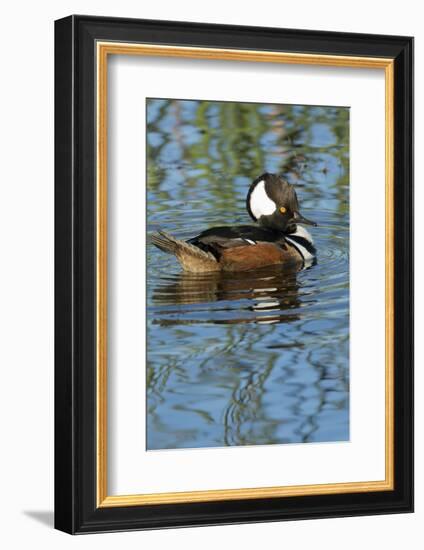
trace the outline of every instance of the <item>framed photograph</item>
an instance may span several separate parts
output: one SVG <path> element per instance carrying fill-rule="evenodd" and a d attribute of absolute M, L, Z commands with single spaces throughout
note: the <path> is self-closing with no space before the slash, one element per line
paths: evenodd
<path fill-rule="evenodd" d="M 70 16 L 55 23 L 55 299 L 55 527 L 72 534 L 125 530 L 405 512 L 413 510 L 413 294 L 413 149 L 412 126 L 413 38 L 404 37 L 77 16 Z"/>

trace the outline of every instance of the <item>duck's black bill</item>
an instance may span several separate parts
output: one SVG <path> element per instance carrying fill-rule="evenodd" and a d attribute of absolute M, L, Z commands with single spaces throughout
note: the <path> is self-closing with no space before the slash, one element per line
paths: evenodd
<path fill-rule="evenodd" d="M 295 214 L 294 219 L 295 223 L 299 223 L 307 225 L 316 226 L 317 226 L 317 223 L 302 216 L 299 212 L 295 212 Z"/>

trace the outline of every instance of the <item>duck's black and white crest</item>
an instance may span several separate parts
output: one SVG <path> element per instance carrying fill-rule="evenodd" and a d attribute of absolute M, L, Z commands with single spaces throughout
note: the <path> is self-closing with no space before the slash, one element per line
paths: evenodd
<path fill-rule="evenodd" d="M 271 215 L 275 212 L 277 205 L 269 196 L 266 189 L 266 185 L 267 179 L 263 176 L 254 181 L 250 187 L 246 201 L 246 207 L 249 214 L 253 220 L 257 221 L 262 216 L 266 216 Z"/>
<path fill-rule="evenodd" d="M 254 180 L 249 189 L 246 200 L 246 207 L 249 214 L 253 220 L 257 221 L 263 216 L 272 216 L 279 206 L 284 205 L 289 210 L 293 212 L 299 209 L 297 197 L 294 188 L 283 178 L 275 174 L 265 173 Z"/>

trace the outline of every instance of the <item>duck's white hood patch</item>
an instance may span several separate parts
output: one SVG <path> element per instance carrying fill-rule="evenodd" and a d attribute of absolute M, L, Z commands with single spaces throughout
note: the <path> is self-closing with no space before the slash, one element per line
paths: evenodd
<path fill-rule="evenodd" d="M 266 192 L 265 187 L 265 183 L 262 179 L 254 188 L 250 196 L 249 205 L 251 211 L 256 219 L 257 220 L 262 216 L 266 216 L 271 215 L 275 212 L 276 208 L 275 202 L 270 199 Z"/>

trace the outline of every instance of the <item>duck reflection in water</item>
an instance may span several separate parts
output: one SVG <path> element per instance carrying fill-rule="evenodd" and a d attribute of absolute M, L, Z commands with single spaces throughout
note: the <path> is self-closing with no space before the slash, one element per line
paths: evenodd
<path fill-rule="evenodd" d="M 215 272 L 199 274 L 181 272 L 173 276 L 172 281 L 167 283 L 162 282 L 154 288 L 152 295 L 153 302 L 158 306 L 179 306 L 217 302 L 229 302 L 226 309 L 232 311 L 231 302 L 236 300 L 240 316 L 235 318 L 207 320 L 215 324 L 234 324 L 254 322 L 262 324 L 283 323 L 295 321 L 300 319 L 299 310 L 301 303 L 296 271 L 285 269 L 281 266 L 270 266 L 251 272 L 239 272 L 235 273 L 221 272 Z M 171 320 L 166 314 L 166 319 L 161 317 L 160 312 L 154 323 L 164 325 L 191 323 L 190 316 L 190 310 L 179 310 L 182 316 Z M 245 302 L 246 306 L 240 310 L 240 301 Z M 160 309 L 162 313 L 169 314 L 169 310 Z"/>

